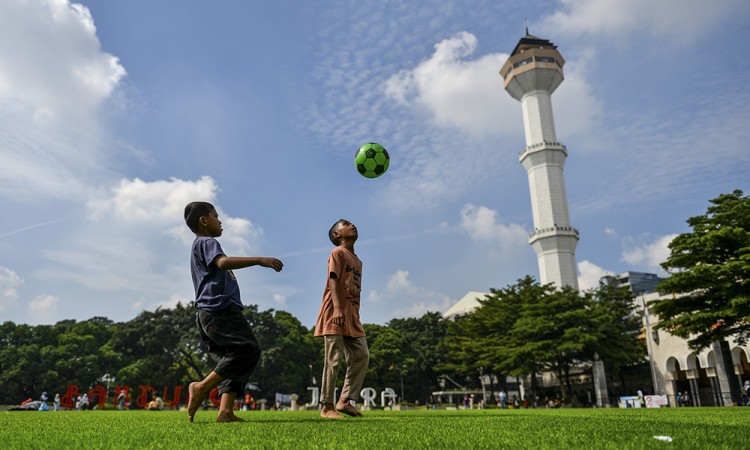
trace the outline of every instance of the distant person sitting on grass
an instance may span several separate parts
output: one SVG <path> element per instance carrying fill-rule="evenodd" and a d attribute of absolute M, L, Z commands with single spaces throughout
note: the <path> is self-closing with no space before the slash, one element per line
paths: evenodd
<path fill-rule="evenodd" d="M 231 257 L 226 255 L 216 238 L 222 235 L 223 230 L 215 207 L 208 202 L 192 202 L 185 207 L 184 216 L 187 226 L 196 234 L 191 253 L 191 269 L 195 292 L 196 321 L 201 338 L 208 348 L 209 355 L 217 362 L 215 369 L 203 381 L 189 383 L 188 419 L 192 422 L 199 407 L 214 388 L 218 387 L 220 401 L 217 422 L 244 421 L 234 414 L 233 406 L 237 397 L 243 395 L 245 386 L 260 358 L 261 348 L 247 320 L 242 312 L 243 308 L 238 282 L 232 270 L 259 265 L 280 272 L 284 265 L 279 259 L 267 257 Z"/>
<path fill-rule="evenodd" d="M 146 409 L 149 410 L 162 410 L 164 407 L 164 403 L 161 397 L 155 392 L 153 394 L 152 401 L 149 402 Z"/>

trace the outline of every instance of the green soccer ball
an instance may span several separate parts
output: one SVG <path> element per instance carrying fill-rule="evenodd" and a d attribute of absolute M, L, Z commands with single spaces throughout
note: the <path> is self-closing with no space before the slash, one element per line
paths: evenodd
<path fill-rule="evenodd" d="M 380 176 L 387 171 L 390 162 L 389 155 L 384 147 L 377 143 L 368 143 L 361 146 L 357 151 L 355 155 L 355 165 L 359 173 L 365 177 L 370 178 L 375 178 Z"/>

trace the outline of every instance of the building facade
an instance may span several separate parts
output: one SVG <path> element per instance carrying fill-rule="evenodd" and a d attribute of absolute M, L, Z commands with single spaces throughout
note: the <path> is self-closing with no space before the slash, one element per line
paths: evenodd
<path fill-rule="evenodd" d="M 709 348 L 698 352 L 692 350 L 684 339 L 670 334 L 664 330 L 658 330 L 654 327 L 659 323 L 659 318 L 650 311 L 649 303 L 657 301 L 669 301 L 673 296 L 653 292 L 641 294 L 637 298 L 642 314 L 655 394 L 668 396 L 670 406 L 730 406 L 739 401 L 731 393 L 750 379 L 750 345 L 742 345 L 735 340 L 729 340 L 716 343 Z"/>
<path fill-rule="evenodd" d="M 636 295 L 647 293 L 655 292 L 659 283 L 665 279 L 655 274 L 640 272 L 629 271 L 615 275 L 609 275 L 602 278 L 600 282 L 609 284 L 616 287 L 623 287 L 628 289 Z"/>

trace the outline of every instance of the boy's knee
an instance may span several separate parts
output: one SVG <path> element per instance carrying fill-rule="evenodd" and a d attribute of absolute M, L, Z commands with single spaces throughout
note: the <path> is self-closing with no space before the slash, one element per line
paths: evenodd
<path fill-rule="evenodd" d="M 359 352 L 361 353 L 355 355 L 354 359 L 356 363 L 360 363 L 360 364 L 369 362 L 369 352 L 370 351 L 366 350 L 362 352 Z"/>

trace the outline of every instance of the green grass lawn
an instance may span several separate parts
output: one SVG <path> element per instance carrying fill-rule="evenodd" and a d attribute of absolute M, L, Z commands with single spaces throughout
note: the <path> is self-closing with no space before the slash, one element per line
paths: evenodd
<path fill-rule="evenodd" d="M 365 411 L 365 417 L 336 420 L 320 419 L 316 411 L 299 412 L 271 411 L 237 412 L 248 422 L 215 424 L 215 411 L 198 411 L 195 423 L 188 423 L 186 412 L 165 411 L 161 412 L 129 411 L 0 412 L 0 446 L 5 449 L 54 448 L 165 448 L 169 449 L 316 448 L 354 449 L 429 448 L 610 448 L 614 449 L 643 448 L 718 448 L 737 449 L 750 448 L 750 408 L 727 408 L 601 409 L 430 411 Z M 671 442 L 659 440 L 654 436 L 670 436 Z"/>

